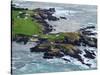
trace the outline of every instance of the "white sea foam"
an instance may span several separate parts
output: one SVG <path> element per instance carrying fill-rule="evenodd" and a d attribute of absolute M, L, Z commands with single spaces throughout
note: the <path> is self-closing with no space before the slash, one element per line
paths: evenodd
<path fill-rule="evenodd" d="M 47 59 L 47 62 L 57 64 L 66 64 L 66 61 L 63 60 L 58 58 L 53 58 L 55 59 Z"/>

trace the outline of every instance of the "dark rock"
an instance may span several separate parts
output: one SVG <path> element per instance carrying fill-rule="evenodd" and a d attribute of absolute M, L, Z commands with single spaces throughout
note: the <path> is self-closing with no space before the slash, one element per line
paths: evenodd
<path fill-rule="evenodd" d="M 43 58 L 47 58 L 50 59 L 48 58 L 59 57 L 57 58 L 62 57 L 64 56 L 64 54 L 60 52 L 55 52 L 52 51 L 44 53 L 44 54 Z"/>
<path fill-rule="evenodd" d="M 93 52 L 95 51 L 91 51 L 91 53 L 95 56 L 97 55 Z"/>
<path fill-rule="evenodd" d="M 83 44 L 81 45 L 86 47 L 86 44 L 85 43 L 81 43 Z"/>
<path fill-rule="evenodd" d="M 63 53 L 65 53 L 67 55 L 72 55 L 70 56 L 77 55 L 82 52 L 80 51 L 82 50 L 80 50 L 73 45 L 71 44 L 62 44 L 62 47 L 61 48 L 63 49 Z"/>
<path fill-rule="evenodd" d="M 85 49 L 86 50 L 84 50 L 86 54 L 84 56 L 87 58 L 94 59 L 95 58 L 94 53 L 89 51 Z"/>
<path fill-rule="evenodd" d="M 77 40 L 73 40 L 69 38 L 65 37 L 63 43 L 70 44 L 77 46 L 80 46 L 81 44 L 81 39 Z"/>
<path fill-rule="evenodd" d="M 60 50 L 56 45 L 54 49 L 53 47 L 50 51 L 44 53 L 44 57 L 47 58 L 55 57 L 59 58 L 64 56 L 64 53 L 60 51 Z"/>
<path fill-rule="evenodd" d="M 56 17 L 51 15 L 48 15 L 48 20 L 51 21 L 56 21 L 60 19 Z"/>
<path fill-rule="evenodd" d="M 88 46 L 92 47 L 96 47 L 97 49 L 97 43 L 96 43 L 93 41 L 85 41 L 86 44 L 88 44 Z"/>
<path fill-rule="evenodd" d="M 63 60 L 70 62 L 70 60 L 69 59 L 63 58 Z"/>
<path fill-rule="evenodd" d="M 75 55 L 69 55 L 74 58 L 75 58 L 83 64 L 84 64 L 90 67 L 91 65 L 92 64 L 88 64 L 84 63 L 84 62 L 83 58 L 79 55 L 77 54 L 73 54 Z"/>
<path fill-rule="evenodd" d="M 43 33 L 46 34 L 52 31 L 52 29 L 45 27 L 45 30 L 43 30 Z"/>
<path fill-rule="evenodd" d="M 84 60 L 82 58 L 79 54 L 66 54 L 68 55 L 74 58 L 75 58 L 83 64 L 84 64 Z"/>
<path fill-rule="evenodd" d="M 55 8 L 49 8 L 49 11 L 54 12 L 55 12 Z"/>
<path fill-rule="evenodd" d="M 87 29 L 94 29 L 96 27 L 94 26 L 88 26 L 84 28 L 79 29 L 81 30 L 79 31 L 85 31 Z"/>
<path fill-rule="evenodd" d="M 53 29 L 53 26 L 49 26 L 50 29 Z"/>
<path fill-rule="evenodd" d="M 72 55 L 73 54 L 69 55 L 74 58 L 78 59 L 78 62 L 79 60 L 82 64 L 84 62 L 80 55 L 76 54 Z"/>
<path fill-rule="evenodd" d="M 96 35 L 98 33 L 90 33 L 87 35 Z"/>
<path fill-rule="evenodd" d="M 30 37 L 23 34 L 18 34 L 16 35 L 13 37 L 12 36 L 12 40 L 17 42 L 18 43 L 24 42 L 22 43 L 26 44 L 28 42 L 29 38 Z"/>
<path fill-rule="evenodd" d="M 85 35 L 96 35 L 98 33 L 94 33 L 90 31 L 83 31 L 82 33 Z"/>
<path fill-rule="evenodd" d="M 63 16 L 59 17 L 62 19 L 68 19 L 65 17 L 61 17 Z"/>
<path fill-rule="evenodd" d="M 43 19 L 42 18 L 39 22 L 43 24 L 47 24 L 47 22 Z"/>
<path fill-rule="evenodd" d="M 24 42 L 25 45 L 27 43 L 29 39 L 27 38 L 21 38 L 15 42 Z"/>
<path fill-rule="evenodd" d="M 93 38 L 93 40 L 97 45 L 97 38 Z"/>
<path fill-rule="evenodd" d="M 16 37 L 11 37 L 13 38 L 10 40 L 15 41 L 18 39 Z"/>
<path fill-rule="evenodd" d="M 52 31 L 52 26 L 49 25 L 46 21 L 42 20 L 41 22 L 44 27 L 43 33 L 46 34 Z"/>
<path fill-rule="evenodd" d="M 74 45 L 80 46 L 81 44 L 79 40 L 75 40 L 76 41 L 72 42 L 70 43 Z"/>
<path fill-rule="evenodd" d="M 64 56 L 64 54 L 60 52 L 56 54 L 55 57 L 59 57 L 57 58 L 62 57 Z"/>
<path fill-rule="evenodd" d="M 47 52 L 45 53 L 44 54 L 43 58 L 46 59 L 51 59 L 55 56 L 52 54 Z"/>
<path fill-rule="evenodd" d="M 37 20 L 41 20 L 42 19 L 40 15 L 33 15 L 30 17 L 37 19 Z"/>
<path fill-rule="evenodd" d="M 44 12 L 40 12 L 39 15 L 40 15 L 42 19 L 47 19 L 48 15 L 43 13 Z"/>
<path fill-rule="evenodd" d="M 48 52 L 50 50 L 49 46 L 45 46 L 41 47 L 38 46 L 30 48 L 30 52 Z"/>
<path fill-rule="evenodd" d="M 96 38 L 88 37 L 84 35 L 83 35 L 81 39 L 81 42 L 91 47 L 96 47 L 97 49 L 97 39 Z"/>
<path fill-rule="evenodd" d="M 43 56 L 44 59 L 53 59 L 53 56 Z"/>
<path fill-rule="evenodd" d="M 91 67 L 91 64 L 86 63 L 82 62 L 82 64 L 87 65 L 85 66 Z"/>
<path fill-rule="evenodd" d="M 91 64 L 84 64 L 86 65 L 90 67 L 91 67 Z"/>
<path fill-rule="evenodd" d="M 89 27 L 85 27 L 88 29 L 95 28 L 95 26 L 87 26 Z"/>
<path fill-rule="evenodd" d="M 48 42 L 49 41 L 45 38 L 38 38 L 40 44 Z"/>
<path fill-rule="evenodd" d="M 66 50 L 63 50 L 63 53 L 72 57 L 75 58 L 82 63 L 84 63 L 84 62 L 80 55 L 78 55 L 82 53 L 83 52 L 72 45 L 66 45 L 65 48 L 66 46 Z"/>

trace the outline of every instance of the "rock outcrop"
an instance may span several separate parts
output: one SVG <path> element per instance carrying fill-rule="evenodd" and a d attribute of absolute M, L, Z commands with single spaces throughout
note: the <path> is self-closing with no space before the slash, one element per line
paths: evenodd
<path fill-rule="evenodd" d="M 30 48 L 30 52 L 46 52 L 50 51 L 50 45 L 48 44 L 40 44 L 35 47 Z"/>
<path fill-rule="evenodd" d="M 58 57 L 63 57 L 65 55 L 61 52 L 60 51 L 59 49 L 54 49 L 56 50 L 52 50 L 48 52 L 45 52 L 43 58 L 48 59 L 55 57 L 60 58 Z"/>
<path fill-rule="evenodd" d="M 21 34 L 16 35 L 14 38 L 13 36 L 13 41 L 16 41 L 18 43 L 22 43 L 23 41 L 24 45 L 27 44 L 28 40 L 29 42 L 29 37 L 25 35 Z"/>
<path fill-rule="evenodd" d="M 87 49 L 84 50 L 86 54 L 84 54 L 85 57 L 90 59 L 94 59 L 95 57 L 95 53 L 93 51 L 85 50 Z"/>

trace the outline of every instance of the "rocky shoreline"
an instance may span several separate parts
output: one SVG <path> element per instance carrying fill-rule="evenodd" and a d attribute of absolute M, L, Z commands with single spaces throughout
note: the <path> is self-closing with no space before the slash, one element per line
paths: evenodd
<path fill-rule="evenodd" d="M 36 14 L 32 15 L 33 20 L 36 19 L 41 25 L 42 23 L 43 29 L 43 33 L 45 34 L 51 32 L 53 29 L 54 28 L 45 21 L 47 20 L 52 21 L 56 21 L 60 19 L 54 16 L 53 15 L 55 11 L 55 8 L 44 9 L 36 8 L 38 9 L 34 9 L 33 12 Z"/>
<path fill-rule="evenodd" d="M 53 59 L 54 57 L 59 58 L 61 58 L 66 55 L 70 56 L 76 59 L 81 62 L 81 63 L 86 65 L 90 67 L 91 65 L 92 64 L 85 63 L 83 58 L 80 56 L 82 52 L 78 47 L 77 49 L 77 46 L 81 46 L 81 45 L 85 47 L 87 46 L 97 48 L 97 38 L 91 37 L 86 36 L 86 32 L 85 34 L 81 34 L 83 33 L 83 29 L 82 32 L 81 30 L 79 34 L 78 32 L 79 36 L 78 34 L 77 36 L 73 35 L 74 37 L 75 38 L 78 36 L 79 38 L 80 39 L 70 39 L 72 37 L 68 37 L 68 32 L 67 34 L 66 32 L 67 36 L 65 34 L 64 39 L 65 40 L 61 40 L 49 41 L 49 40 L 45 38 L 35 37 L 35 38 L 39 39 L 35 42 L 37 42 L 37 46 L 30 48 L 30 52 L 42 52 L 44 53 L 43 58 L 46 59 Z M 96 55 L 94 52 L 87 49 L 84 49 L 85 55 L 84 53 L 84 57 L 91 59 L 95 59 Z M 17 42 L 24 42 L 25 45 L 32 37 L 28 38 L 30 37 L 22 36 L 24 37 L 16 37 L 18 38 L 14 40 Z M 63 58 L 64 60 L 70 62 L 70 60 Z M 55 35 L 57 35 L 56 33 Z"/>
<path fill-rule="evenodd" d="M 64 39 L 56 40 L 56 39 L 52 41 L 51 42 L 48 38 L 42 37 L 38 36 L 40 35 L 27 36 L 22 34 L 16 35 L 13 39 L 13 41 L 19 42 L 23 42 L 25 44 L 29 41 L 36 42 L 37 44 L 37 46 L 30 48 L 30 52 L 42 52 L 44 53 L 43 58 L 46 59 L 53 59 L 54 57 L 58 58 L 62 58 L 63 56 L 67 55 L 71 57 L 75 58 L 83 64 L 84 64 L 90 67 L 91 65 L 92 64 L 85 63 L 83 58 L 80 56 L 82 53 L 82 51 L 76 46 L 81 46 L 81 45 L 85 47 L 87 46 L 97 48 L 97 38 L 93 37 L 88 37 L 91 35 L 95 35 L 98 33 L 92 33 L 94 32 L 87 30 L 89 29 L 93 29 L 96 27 L 92 26 L 88 26 L 88 27 L 80 29 L 78 32 L 70 32 L 62 33 L 60 34 L 63 34 Z M 32 15 L 31 16 L 31 17 L 41 24 L 43 28 L 42 28 L 44 36 L 45 35 L 50 35 L 50 33 L 53 29 L 54 30 L 52 26 L 47 23 L 46 20 L 52 21 L 56 21 L 59 20 L 59 18 L 56 17 L 54 16 L 53 15 L 55 11 L 55 8 L 43 9 L 38 8 L 32 11 L 36 14 Z M 85 49 L 84 52 L 85 52 L 84 57 L 91 59 L 95 59 L 96 54 L 92 51 L 90 51 L 87 49 Z M 62 19 L 66 19 L 67 21 L 67 18 L 61 16 L 60 19 Z M 59 37 L 59 35 L 57 35 L 61 33 L 57 33 L 52 35 L 55 35 Z M 70 60 L 63 58 L 65 61 L 69 61 L 70 63 Z M 34 40 L 35 39 L 37 40 Z"/>

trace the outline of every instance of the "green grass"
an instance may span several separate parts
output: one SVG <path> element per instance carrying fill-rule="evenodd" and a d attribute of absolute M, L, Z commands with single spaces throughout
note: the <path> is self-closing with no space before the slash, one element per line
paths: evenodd
<path fill-rule="evenodd" d="M 29 15 L 28 17 L 27 15 L 28 19 L 22 18 L 17 18 L 17 16 L 18 16 L 20 11 L 24 12 L 22 11 L 24 11 L 29 14 L 30 14 L 30 11 L 26 10 L 12 10 L 12 32 L 14 35 L 18 34 L 31 35 L 37 34 L 41 34 L 42 32 L 40 24 L 35 21 L 37 20 L 32 21 L 32 19 Z"/>
<path fill-rule="evenodd" d="M 48 39 L 48 40 L 53 42 L 58 40 L 61 41 L 59 40 L 64 40 L 64 36 L 61 34 L 49 34 L 47 35 L 43 34 L 39 36 L 42 38 L 44 38 Z M 55 36 L 58 35 L 60 36 Z"/>

